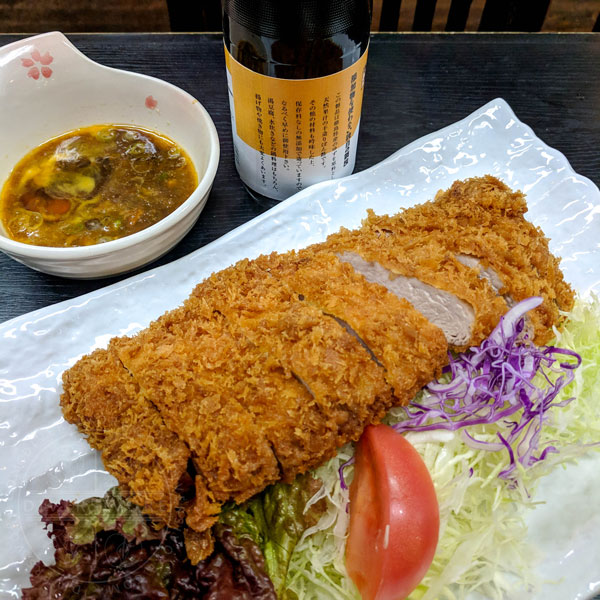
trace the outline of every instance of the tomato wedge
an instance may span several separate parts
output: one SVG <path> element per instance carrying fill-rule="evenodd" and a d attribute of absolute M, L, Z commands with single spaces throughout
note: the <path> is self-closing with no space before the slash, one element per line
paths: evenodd
<path fill-rule="evenodd" d="M 406 598 L 422 579 L 432 562 L 439 536 L 439 508 L 432 480 L 427 468 L 417 451 L 404 437 L 385 424 L 366 428 L 357 446 L 354 476 L 350 489 L 350 514 L 349 535 L 346 547 L 346 564 L 349 574 L 357 586 L 364 600 L 400 600 Z"/>

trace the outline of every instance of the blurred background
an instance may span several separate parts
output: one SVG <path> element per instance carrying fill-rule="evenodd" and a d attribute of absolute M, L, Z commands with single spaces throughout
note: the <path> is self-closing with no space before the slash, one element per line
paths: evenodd
<path fill-rule="evenodd" d="M 373 0 L 372 31 L 509 31 L 542 32 L 583 32 L 600 31 L 600 0 Z M 143 2 L 136 0 L 0 0 L 0 33 L 35 33 L 53 30 L 68 32 L 181 32 L 221 31 L 220 0 L 147 0 Z"/>

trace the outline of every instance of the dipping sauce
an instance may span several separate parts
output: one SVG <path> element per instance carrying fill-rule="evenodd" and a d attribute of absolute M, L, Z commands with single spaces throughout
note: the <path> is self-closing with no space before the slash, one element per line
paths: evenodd
<path fill-rule="evenodd" d="M 13 240 L 35 245 L 59 247 L 84 246 L 106 242 L 127 236 L 151 226 L 172 212 L 186 200 L 198 185 L 198 177 L 190 159 L 184 151 L 164 135 L 136 127 L 116 125 L 97 125 L 72 131 L 42 144 L 24 157 L 13 170 L 0 195 L 0 218 L 5 234 Z"/>

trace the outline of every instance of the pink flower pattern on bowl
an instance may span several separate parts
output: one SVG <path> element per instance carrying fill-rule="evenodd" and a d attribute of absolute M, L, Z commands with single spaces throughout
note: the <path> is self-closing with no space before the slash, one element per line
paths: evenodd
<path fill-rule="evenodd" d="M 22 58 L 21 61 L 23 67 L 28 69 L 27 76 L 35 80 L 39 80 L 40 74 L 45 78 L 50 78 L 53 72 L 53 71 L 49 66 L 54 60 L 52 55 L 47 51 L 42 55 L 39 49 L 35 48 L 30 54 L 31 58 Z M 39 69 L 36 63 L 40 64 Z"/>
<path fill-rule="evenodd" d="M 148 109 L 152 110 L 156 108 L 158 104 L 157 100 L 151 95 L 150 95 L 146 97 L 145 101 L 145 105 Z"/>

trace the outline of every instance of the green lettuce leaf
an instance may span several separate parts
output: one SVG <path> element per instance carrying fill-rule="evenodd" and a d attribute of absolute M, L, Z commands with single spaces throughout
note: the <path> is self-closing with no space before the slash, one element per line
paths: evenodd
<path fill-rule="evenodd" d="M 278 598 L 286 600 L 297 596 L 287 588 L 287 583 L 291 558 L 304 532 L 317 523 L 324 510 L 324 503 L 318 503 L 308 506 L 308 502 L 321 488 L 322 483 L 309 474 L 299 476 L 292 484 L 277 483 L 271 486 L 258 496 L 239 506 L 227 505 L 220 516 L 220 523 L 228 525 L 238 538 L 248 538 L 255 542 L 261 549 L 265 558 L 266 570 L 274 585 Z"/>
<path fill-rule="evenodd" d="M 118 487 L 113 487 L 101 498 L 95 497 L 84 500 L 78 503 L 67 503 L 67 508 L 63 517 L 66 533 L 72 542 L 78 545 L 92 543 L 97 533 L 101 531 L 114 531 L 122 535 L 125 539 L 139 543 L 145 540 L 160 539 L 162 535 L 149 525 L 140 508 L 134 505 L 122 497 Z M 72 519 L 66 519 L 66 515 L 70 515 Z"/>

